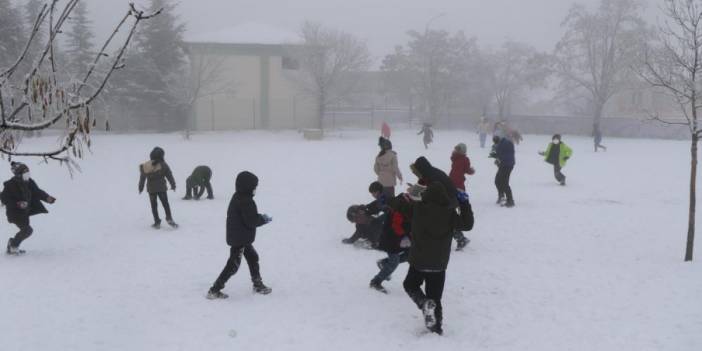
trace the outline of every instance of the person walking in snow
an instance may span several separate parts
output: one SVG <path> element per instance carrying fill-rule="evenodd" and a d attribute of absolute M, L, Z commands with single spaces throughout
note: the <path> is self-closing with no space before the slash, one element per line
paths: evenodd
<path fill-rule="evenodd" d="M 242 254 L 245 258 L 250 272 L 254 293 L 269 294 L 272 290 L 263 283 L 260 272 L 259 256 L 253 245 L 256 237 L 257 228 L 272 222 L 272 217 L 265 214 L 259 214 L 254 198 L 259 180 L 253 173 L 245 171 L 238 174 L 235 183 L 236 191 L 231 200 L 227 211 L 226 232 L 226 241 L 230 248 L 230 255 L 224 268 L 207 293 L 207 299 L 223 299 L 228 298 L 227 294 L 221 292 L 229 278 L 237 273 L 241 264 Z"/>
<path fill-rule="evenodd" d="M 183 200 L 188 200 L 192 199 L 199 200 L 207 189 L 207 199 L 214 199 L 211 182 L 212 174 L 212 170 L 207 166 L 198 166 L 193 171 L 191 175 L 186 180 L 186 194 Z"/>
<path fill-rule="evenodd" d="M 449 177 L 459 193 L 466 193 L 465 182 L 466 179 L 465 175 L 472 175 L 476 172 L 471 166 L 470 160 L 467 156 L 467 147 L 464 143 L 460 143 L 455 146 L 451 156 L 452 165 Z M 457 245 L 456 251 L 460 251 L 471 241 L 461 232 L 457 230 L 454 234 L 454 239 L 456 239 Z"/>
<path fill-rule="evenodd" d="M 431 124 L 428 123 L 424 123 L 422 128 L 417 135 L 422 135 L 423 133 L 423 142 L 426 150 L 427 148 L 428 150 L 428 145 L 432 143 L 433 141 L 434 134 L 432 129 L 431 128 Z"/>
<path fill-rule="evenodd" d="M 561 135 L 555 134 L 552 138 L 552 142 L 547 146 L 546 151 L 539 152 L 540 155 L 544 156 L 545 161 L 553 165 L 554 169 L 554 175 L 556 179 L 562 186 L 566 186 L 566 176 L 561 172 L 572 155 L 572 149 L 561 140 Z"/>
<path fill-rule="evenodd" d="M 2 203 L 6 208 L 7 221 L 19 227 L 19 231 L 14 237 L 9 239 L 7 243 L 6 253 L 10 255 L 19 255 L 25 252 L 19 249 L 20 244 L 32 235 L 33 229 L 30 224 L 30 217 L 39 214 L 49 213 L 42 202 L 46 202 L 50 204 L 55 203 L 56 199 L 48 194 L 40 188 L 31 177 L 29 169 L 24 163 L 16 162 L 11 162 L 11 169 L 14 176 L 9 180 L 4 183 L 4 188 L 0 196 Z"/>
<path fill-rule="evenodd" d="M 479 136 L 480 144 L 481 149 L 482 148 L 486 148 L 485 147 L 487 136 L 491 131 L 491 124 L 487 119 L 485 116 L 481 117 L 477 132 Z"/>
<path fill-rule="evenodd" d="M 412 242 L 409 253 L 408 261 L 410 266 L 403 284 L 404 289 L 412 300 L 423 313 L 425 325 L 430 331 L 441 335 L 443 331 L 443 310 L 442 299 L 451 249 L 452 236 L 455 231 L 472 229 L 474 219 L 471 207 L 467 197 L 462 200 L 460 217 L 456 212 L 456 207 L 452 205 L 454 199 L 446 190 L 445 186 L 440 182 L 431 182 L 425 191 L 414 197 L 411 206 L 411 216 Z M 390 202 L 394 210 L 402 211 L 402 203 Z M 424 284 L 424 290 L 420 287 Z"/>
<path fill-rule="evenodd" d="M 386 289 L 382 286 L 382 282 L 388 280 L 400 263 L 407 262 L 411 240 L 411 228 L 410 223 L 411 213 L 404 213 L 399 210 L 395 210 L 388 208 L 382 231 L 379 240 L 379 249 L 385 251 L 389 257 L 377 261 L 379 271 L 370 282 L 371 288 L 383 293 L 388 293 Z M 408 201 L 403 194 L 389 200 L 392 202 L 403 202 Z M 403 208 L 407 208 L 404 203 L 398 205 Z"/>
<path fill-rule="evenodd" d="M 515 206 L 512 190 L 510 184 L 510 177 L 516 162 L 515 157 L 515 148 L 513 143 L 506 137 L 502 138 L 498 136 L 493 136 L 493 148 L 490 157 L 495 158 L 495 163 L 498 168 L 495 178 L 495 183 L 498 193 L 498 197 L 497 204 L 510 208 Z"/>
<path fill-rule="evenodd" d="M 593 130 L 594 147 L 594 151 L 597 152 L 600 148 L 604 150 L 605 151 L 607 151 L 607 147 L 601 144 L 603 138 L 601 130 L 597 127 L 596 126 Z"/>
<path fill-rule="evenodd" d="M 153 228 L 159 229 L 161 224 L 158 208 L 159 199 L 165 211 L 166 221 L 172 228 L 177 228 L 178 226 L 173 219 L 167 195 L 168 188 L 166 181 L 170 184 L 171 190 L 176 191 L 176 184 L 169 165 L 165 161 L 165 151 L 159 147 L 155 147 L 150 154 L 150 160 L 140 165 L 140 178 L 138 188 L 140 194 L 143 192 L 145 183 L 149 196 L 152 213 L 154 221 Z"/>
<path fill-rule="evenodd" d="M 382 184 L 384 193 L 388 198 L 395 197 L 395 188 L 398 178 L 401 183 L 403 181 L 403 177 L 398 165 L 398 160 L 397 153 L 392 150 L 392 144 L 390 140 L 380 137 L 379 140 L 379 146 L 381 150 L 375 159 L 374 170 L 378 177 L 378 181 Z"/>

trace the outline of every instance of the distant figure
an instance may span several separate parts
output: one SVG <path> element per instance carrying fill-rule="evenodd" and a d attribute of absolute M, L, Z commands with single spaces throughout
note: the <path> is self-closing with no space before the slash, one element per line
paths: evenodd
<path fill-rule="evenodd" d="M 566 186 L 566 176 L 561 171 L 563 167 L 565 167 L 566 163 L 572 155 L 572 149 L 562 142 L 561 135 L 555 134 L 552 139 L 552 141 L 547 147 L 546 151 L 539 152 L 539 154 L 545 157 L 545 161 L 553 165 L 554 167 L 554 175 L 556 179 L 562 186 Z"/>
<path fill-rule="evenodd" d="M 486 141 L 487 137 L 491 130 L 491 125 L 485 116 L 481 117 L 477 132 L 479 134 L 480 146 L 481 148 L 485 148 Z"/>
<path fill-rule="evenodd" d="M 495 158 L 495 164 L 499 167 L 495 177 L 495 183 L 498 193 L 498 199 L 496 203 L 501 206 L 510 208 L 515 206 L 512 190 L 509 183 L 511 174 L 515 165 L 515 151 L 514 144 L 507 138 L 501 138 L 497 136 L 493 136 L 493 150 L 490 155 L 490 157 Z"/>
<path fill-rule="evenodd" d="M 384 138 L 389 140 L 391 136 L 391 130 L 389 125 L 385 122 L 383 122 L 381 129 L 381 136 Z"/>
<path fill-rule="evenodd" d="M 188 200 L 192 199 L 199 200 L 207 189 L 207 199 L 213 199 L 213 191 L 211 183 L 212 173 L 211 169 L 207 166 L 197 166 L 186 180 L 186 194 L 183 200 Z"/>
<path fill-rule="evenodd" d="M 593 130 L 594 146 L 594 151 L 597 152 L 599 148 L 602 148 L 605 152 L 607 151 L 607 147 L 601 144 L 602 140 L 602 135 L 601 130 L 597 127 L 596 126 Z"/>
<path fill-rule="evenodd" d="M 149 195 L 154 223 L 152 227 L 159 230 L 161 223 L 158 210 L 158 200 L 160 200 L 165 211 L 167 223 L 172 227 L 177 228 L 178 226 L 173 220 L 167 194 L 167 185 L 166 181 L 168 181 L 172 190 L 176 191 L 176 184 L 169 166 L 165 161 L 165 151 L 159 147 L 155 147 L 150 154 L 150 160 L 144 163 L 139 166 L 140 173 L 140 177 L 138 189 L 140 194 L 143 192 L 145 183 L 147 191 Z"/>
<path fill-rule="evenodd" d="M 423 142 L 426 150 L 427 148 L 428 150 L 428 145 L 432 143 L 433 142 L 433 138 L 434 136 L 433 131 L 431 128 L 431 124 L 427 123 L 424 123 L 422 128 L 418 134 L 416 135 L 419 135 L 424 134 L 423 138 Z"/>
<path fill-rule="evenodd" d="M 57 200 L 38 187 L 38 186 L 31 177 L 29 169 L 24 163 L 16 162 L 11 162 L 11 169 L 14 176 L 9 180 L 4 183 L 4 188 L 0 196 L 2 203 L 6 208 L 7 221 L 17 226 L 19 230 L 15 237 L 8 240 L 6 253 L 9 255 L 22 255 L 25 251 L 19 249 L 20 244 L 32 235 L 33 229 L 30 225 L 30 217 L 39 214 L 48 213 L 41 201 L 52 204 Z"/>
<path fill-rule="evenodd" d="M 381 183 L 384 189 L 384 193 L 388 198 L 395 197 L 395 188 L 398 179 L 401 183 L 403 181 L 403 177 L 398 165 L 398 160 L 396 152 L 392 150 L 392 143 L 387 139 L 381 137 L 378 144 L 381 150 L 375 160 L 374 169 L 380 183 Z"/>

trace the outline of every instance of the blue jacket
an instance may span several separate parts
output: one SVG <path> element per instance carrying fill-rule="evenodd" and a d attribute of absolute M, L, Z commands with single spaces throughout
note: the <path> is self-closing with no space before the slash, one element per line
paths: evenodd
<path fill-rule="evenodd" d="M 497 145 L 496 151 L 497 157 L 501 164 L 499 165 L 509 167 L 514 166 L 516 162 L 515 157 L 515 150 L 514 145 L 509 139 L 505 138 L 501 138 L 500 142 Z"/>

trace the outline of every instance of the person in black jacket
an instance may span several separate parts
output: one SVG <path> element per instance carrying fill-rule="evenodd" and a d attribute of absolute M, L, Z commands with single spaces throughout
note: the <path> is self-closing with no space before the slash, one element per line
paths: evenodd
<path fill-rule="evenodd" d="M 383 230 L 380 235 L 379 244 L 379 248 L 387 253 L 388 257 L 377 261 L 379 272 L 370 282 L 371 288 L 383 293 L 388 293 L 386 289 L 382 286 L 382 282 L 389 279 L 400 263 L 406 262 L 409 254 L 409 248 L 411 244 L 411 228 L 410 223 L 411 213 L 404 213 L 399 210 L 394 210 L 390 208 L 386 209 L 387 215 L 383 225 Z M 403 202 L 408 201 L 402 193 L 390 201 L 392 202 Z"/>
<path fill-rule="evenodd" d="M 171 190 L 176 191 L 176 184 L 169 166 L 165 161 L 165 151 L 159 147 L 155 147 L 150 154 L 150 160 L 140 165 L 139 193 L 143 193 L 145 182 L 147 191 L 149 195 L 154 223 L 152 227 L 156 229 L 160 228 L 161 220 L 159 216 L 157 200 L 160 200 L 165 211 L 167 224 L 177 229 L 178 225 L 173 220 L 167 194 L 167 186 L 166 181 L 170 182 Z"/>
<path fill-rule="evenodd" d="M 370 184 L 368 191 L 375 200 L 367 205 L 353 205 L 348 208 L 346 214 L 347 218 L 350 222 L 355 224 L 355 231 L 351 237 L 342 239 L 342 243 L 347 244 L 356 244 L 360 239 L 364 239 L 368 245 L 364 246 L 359 244 L 359 246 L 372 249 L 378 248 L 380 235 L 382 230 L 386 211 L 387 210 L 385 193 L 384 188 L 380 182 L 376 181 Z"/>
<path fill-rule="evenodd" d="M 495 183 L 498 193 L 498 197 L 497 204 L 510 208 L 515 206 L 512 190 L 509 183 L 511 174 L 515 165 L 515 148 L 513 142 L 506 138 L 501 138 L 494 135 L 493 140 L 494 145 L 490 157 L 495 158 L 495 164 L 499 167 L 495 177 Z"/>
<path fill-rule="evenodd" d="M 183 200 L 188 200 L 192 199 L 199 200 L 207 189 L 207 199 L 213 199 L 213 192 L 211 183 L 212 171 L 208 166 L 203 165 L 195 168 L 190 176 L 186 180 L 186 194 Z"/>
<path fill-rule="evenodd" d="M 229 296 L 221 292 L 229 278 L 237 272 L 240 266 L 243 254 L 249 267 L 254 292 L 262 294 L 268 294 L 273 290 L 262 283 L 260 272 L 259 257 L 253 246 L 256 236 L 257 228 L 271 222 L 272 218 L 265 214 L 259 214 L 256 203 L 253 198 L 258 184 L 258 178 L 252 173 L 246 171 L 239 173 L 236 179 L 236 191 L 231 200 L 227 211 L 226 240 L 230 248 L 230 256 L 224 268 L 208 292 L 207 299 L 223 299 Z"/>
<path fill-rule="evenodd" d="M 11 167 L 14 177 L 4 183 L 4 189 L 0 195 L 0 199 L 6 208 L 6 214 L 9 222 L 14 224 L 19 228 L 19 232 L 14 237 L 8 240 L 6 253 L 12 255 L 18 255 L 25 252 L 19 249 L 20 244 L 26 239 L 32 235 L 33 229 L 30 225 L 30 216 L 38 214 L 49 213 L 41 201 L 53 204 L 55 199 L 39 188 L 30 175 L 29 169 L 25 164 L 18 162 L 12 162 Z"/>

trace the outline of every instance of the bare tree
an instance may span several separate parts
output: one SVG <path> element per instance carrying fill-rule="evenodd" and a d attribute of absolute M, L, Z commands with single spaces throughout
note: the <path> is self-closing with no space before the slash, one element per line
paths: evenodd
<path fill-rule="evenodd" d="M 323 120 L 328 106 L 338 102 L 351 93 L 356 87 L 359 78 L 357 74 L 367 70 L 371 63 L 370 54 L 366 44 L 349 33 L 323 27 L 320 23 L 306 22 L 302 26 L 300 32 L 303 44 L 290 47 L 292 56 L 299 62 L 302 74 L 298 75 L 297 80 L 305 92 L 317 101 L 318 128 L 323 129 Z"/>
<path fill-rule="evenodd" d="M 504 120 L 514 99 L 523 94 L 526 89 L 539 87 L 544 85 L 549 72 L 547 66 L 548 60 L 546 55 L 538 53 L 535 49 L 525 44 L 507 40 L 499 51 L 488 55 L 486 65 L 490 74 L 489 85 L 493 93 L 498 109 L 499 120 Z"/>
<path fill-rule="evenodd" d="M 630 81 L 633 75 L 630 68 L 649 30 L 640 15 L 643 8 L 641 0 L 602 0 L 596 12 L 590 12 L 582 5 L 574 5 L 561 25 L 566 28 L 566 32 L 556 46 L 554 71 L 561 77 L 563 84 L 562 89 L 571 90 L 581 88 L 588 92 L 593 114 L 593 132 L 599 132 L 601 120 L 606 103 Z"/>
<path fill-rule="evenodd" d="M 688 126 L 691 136 L 691 164 L 689 194 L 689 208 L 687 240 L 684 261 L 692 261 L 694 248 L 696 201 L 696 186 L 698 155 L 698 142 L 702 133 L 698 118 L 702 104 L 702 91 L 700 87 L 702 70 L 702 0 L 664 0 L 663 10 L 667 19 L 658 29 L 658 40 L 650 45 L 645 52 L 644 59 L 644 69 L 640 71 L 642 77 L 654 87 L 663 89 L 670 93 L 684 115 L 684 120 L 669 120 L 659 117 L 655 118 L 662 123 Z"/>
<path fill-rule="evenodd" d="M 63 27 L 78 4 L 79 0 L 67 0 L 61 7 L 58 0 L 52 0 L 42 6 L 29 33 L 27 41 L 22 52 L 9 67 L 0 69 L 0 153 L 9 156 L 31 156 L 68 162 L 69 166 L 74 162 L 70 156 L 82 158 L 84 146 L 90 148 L 90 131 L 95 125 L 95 119 L 91 117 L 90 106 L 98 97 L 115 71 L 123 67 L 122 59 L 139 24 L 157 14 L 146 14 L 136 9 L 132 3 L 110 37 L 103 44 L 84 74 L 77 82 L 64 83 L 58 77 L 61 65 L 53 51 Z M 51 128 L 65 122 L 64 133 L 57 148 L 52 150 L 34 151 L 20 151 L 19 147 L 23 133 Z M 27 72 L 19 72 L 28 59 L 28 52 L 33 45 L 42 26 L 46 26 L 48 32 L 40 51 Z M 111 56 L 106 52 L 117 39 L 119 31 L 126 27 L 127 31 L 115 54 Z M 18 84 L 13 82 L 13 76 L 25 74 Z M 103 66 L 108 67 L 103 71 L 99 68 Z"/>

